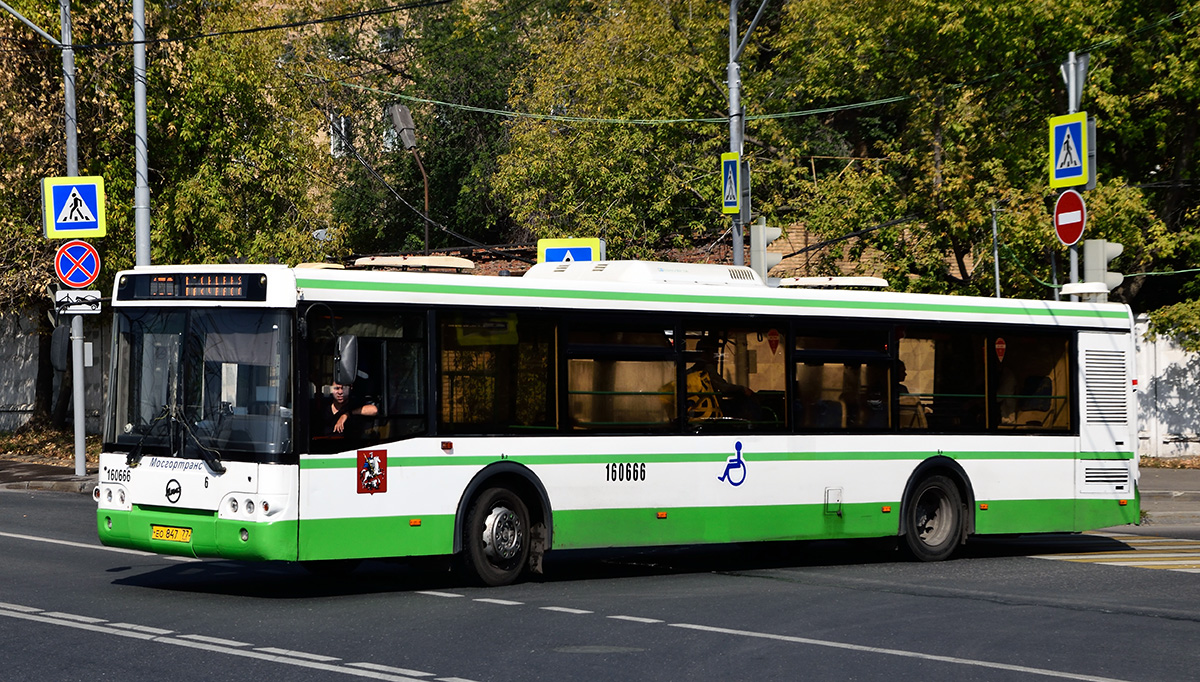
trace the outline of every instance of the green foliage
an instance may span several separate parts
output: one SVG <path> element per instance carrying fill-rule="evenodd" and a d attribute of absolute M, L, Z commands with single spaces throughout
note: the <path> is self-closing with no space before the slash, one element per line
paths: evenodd
<path fill-rule="evenodd" d="M 606 238 L 610 257 L 652 257 L 654 250 L 715 236 L 720 232 L 719 176 L 716 160 L 726 145 L 711 125 L 691 123 L 652 126 L 522 118 L 509 123 L 510 148 L 501 158 L 493 186 L 512 208 L 515 221 L 535 237 L 592 236 Z M 677 119 L 694 115 L 719 116 L 724 106 L 723 92 L 713 75 L 721 73 L 721 8 L 711 3 L 630 1 L 594 9 L 582 2 L 541 30 L 532 44 L 532 56 L 512 89 L 512 108 L 540 115 L 610 119 Z"/>
<path fill-rule="evenodd" d="M 424 194 L 428 187 L 432 246 L 461 246 L 459 234 L 487 244 L 563 236 L 604 236 L 614 257 L 653 257 L 664 250 L 711 245 L 729 226 L 719 207 L 718 155 L 727 148 L 728 5 L 694 0 L 545 0 L 486 0 L 399 11 L 382 0 L 294 0 L 283 5 L 153 0 L 147 8 L 151 38 L 173 38 L 147 47 L 153 261 L 298 260 L 424 248 Z M 1200 261 L 1200 195 L 1194 191 L 1200 82 L 1200 2 L 1103 0 L 1082 5 L 1059 0 L 788 1 L 770 4 L 740 61 L 755 211 L 836 245 L 810 259 L 810 274 L 831 274 L 848 262 L 887 277 L 898 290 L 988 295 L 994 291 L 991 220 L 998 224 L 1003 295 L 1049 298 L 1052 256 L 1064 281 L 1069 257 L 1050 229 L 1046 119 L 1066 110 L 1058 64 L 1072 50 L 1092 53 L 1082 106 L 1098 121 L 1100 186 L 1087 194 L 1090 237 L 1126 245 L 1115 266 L 1125 273 L 1187 271 Z M 8 57 L 0 63 L 0 271 L 8 308 L 41 301 L 52 278 L 51 247 L 41 236 L 38 180 L 63 173 L 61 61 L 36 36 L 14 22 Z M 106 177 L 110 236 L 101 243 L 105 277 L 133 263 L 133 113 L 128 46 L 81 49 L 77 56 L 81 172 Z M 1187 334 L 1200 301 L 1200 275 L 1131 276 L 1113 294 L 1139 311 L 1153 310 L 1157 332 Z M 75 41 L 82 45 L 129 37 L 127 6 L 108 0 L 73 6 Z M 396 101 L 411 108 L 427 184 L 413 155 L 397 146 L 385 108 Z M 15 8 L 43 27 L 57 26 L 57 7 L 19 0 Z M 329 154 L 331 122 L 349 121 L 350 145 L 340 157 Z M 241 29 L 342 15 L 347 17 L 279 30 L 240 33 Z M 739 24 L 744 32 L 759 5 L 744 2 Z M 632 124 L 631 120 L 672 120 L 665 124 Z M 499 115 L 495 110 L 557 118 Z"/>

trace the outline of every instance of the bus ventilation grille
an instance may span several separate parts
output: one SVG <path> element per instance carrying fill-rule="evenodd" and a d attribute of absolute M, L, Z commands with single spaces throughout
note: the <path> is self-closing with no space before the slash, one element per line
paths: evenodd
<path fill-rule="evenodd" d="M 731 279 L 737 280 L 752 281 L 756 280 L 756 276 L 752 268 L 738 267 L 734 267 L 730 267 L 728 271 Z"/>
<path fill-rule="evenodd" d="M 1094 485 L 1115 486 L 1119 491 L 1129 484 L 1129 472 L 1127 468 L 1116 469 L 1112 468 L 1106 468 L 1086 467 L 1084 473 L 1084 481 L 1085 485 Z"/>
<path fill-rule="evenodd" d="M 1126 424 L 1128 419 L 1128 378 L 1125 352 L 1110 350 L 1085 350 L 1084 365 L 1086 392 L 1086 422 L 1094 424 Z"/>

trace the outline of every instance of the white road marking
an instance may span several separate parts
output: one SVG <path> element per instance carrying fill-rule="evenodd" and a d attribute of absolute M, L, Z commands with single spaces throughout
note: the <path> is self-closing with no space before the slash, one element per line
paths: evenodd
<path fill-rule="evenodd" d="M 108 622 L 104 619 L 103 619 L 60 612 L 42 612 L 42 615 L 52 618 L 60 618 L 85 623 L 90 623 L 95 624 Z"/>
<path fill-rule="evenodd" d="M 722 634 L 795 643 L 869 653 L 873 653 L 917 659 L 1017 672 L 1036 675 L 1089 682 L 1125 682 L 1118 679 L 1001 663 L 903 650 L 868 646 L 808 638 L 681 623 L 674 623 L 669 626 L 674 627 Z"/>
<path fill-rule="evenodd" d="M 168 637 L 125 627 L 102 625 L 64 617 L 73 614 L 63 614 L 56 618 L 37 608 L 4 603 L 0 603 L 0 617 L 8 617 L 135 639 L 179 646 L 216 653 L 250 658 L 288 665 L 390 682 L 422 682 L 421 678 L 432 675 L 423 673 L 419 677 L 373 669 L 362 664 L 354 667 L 334 664 L 323 660 L 309 660 L 315 658 L 327 658 L 335 661 L 340 659 L 280 649 L 249 650 L 232 647 L 250 645 L 242 643 L 195 635 Z M 470 682 L 461 678 L 440 678 L 446 680 Z"/>
<path fill-rule="evenodd" d="M 434 673 L 423 672 L 371 663 L 367 662 L 354 662 L 345 664 L 347 665 L 377 671 L 417 677 L 433 677 Z"/>
<path fill-rule="evenodd" d="M 663 623 L 663 620 L 656 619 L 622 615 L 615 615 L 611 616 L 607 616 L 607 618 L 641 623 Z"/>
<path fill-rule="evenodd" d="M 174 561 L 189 562 L 196 562 L 202 560 L 192 557 L 185 557 L 165 555 L 124 548 L 110 547 L 101 545 L 75 542 L 6 532 L 0 532 L 0 537 L 7 537 L 15 539 L 27 540 L 93 550 L 100 550 L 117 553 L 131 554 L 148 557 L 155 557 Z"/>
<path fill-rule="evenodd" d="M 474 682 L 476 681 L 464 678 L 454 677 L 443 677 L 441 678 L 436 678 L 438 682 Z"/>
<path fill-rule="evenodd" d="M 180 638 L 193 640 L 215 645 L 231 647 L 248 647 L 252 644 L 233 640 L 194 634 L 187 634 L 185 635 L 179 635 Z"/>
<path fill-rule="evenodd" d="M 477 598 L 472 601 L 507 606 L 512 606 L 523 605 L 523 602 L 499 599 L 491 598 Z"/>
<path fill-rule="evenodd" d="M 292 650 L 270 647 L 261 647 L 254 650 L 267 653 L 324 662 L 329 662 L 341 660 L 340 658 Z"/>
<path fill-rule="evenodd" d="M 122 628 L 142 632 L 158 635 L 166 635 L 173 634 L 174 630 L 163 629 L 140 625 L 125 623 L 109 623 L 110 627 Z"/>
<path fill-rule="evenodd" d="M 460 598 L 465 596 L 465 595 L 453 593 L 434 591 L 419 591 L 416 593 L 432 596 L 447 598 Z"/>
<path fill-rule="evenodd" d="M 595 613 L 592 611 L 564 607 L 552 606 L 548 606 L 546 607 L 539 607 L 543 610 L 580 615 Z"/>

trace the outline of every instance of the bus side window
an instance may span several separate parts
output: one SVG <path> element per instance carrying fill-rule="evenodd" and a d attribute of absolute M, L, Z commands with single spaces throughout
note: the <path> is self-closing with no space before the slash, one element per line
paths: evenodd
<path fill-rule="evenodd" d="M 896 387 L 899 425 L 901 429 L 929 429 L 934 431 L 979 433 L 986 430 L 987 404 L 984 347 L 986 339 L 982 335 L 970 331 L 909 329 L 901 331 L 898 347 L 897 378 Z"/>
<path fill-rule="evenodd" d="M 1034 431 L 1065 431 L 1070 429 L 1069 345 L 1066 337 L 1006 335 L 989 339 L 992 349 L 1003 348 L 1003 352 L 993 352 L 988 369 L 994 386 L 992 426 L 1001 430 Z"/>

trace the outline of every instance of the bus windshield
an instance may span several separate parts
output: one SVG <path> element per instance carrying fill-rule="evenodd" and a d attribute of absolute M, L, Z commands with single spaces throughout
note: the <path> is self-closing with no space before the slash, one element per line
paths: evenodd
<path fill-rule="evenodd" d="M 227 308 L 153 308 L 116 310 L 109 417 L 105 427 L 105 450 L 129 453 L 132 460 L 147 454 L 205 459 L 216 470 L 222 460 L 276 462 L 290 454 L 292 446 L 292 406 L 289 313 L 277 310 L 243 310 Z"/>

